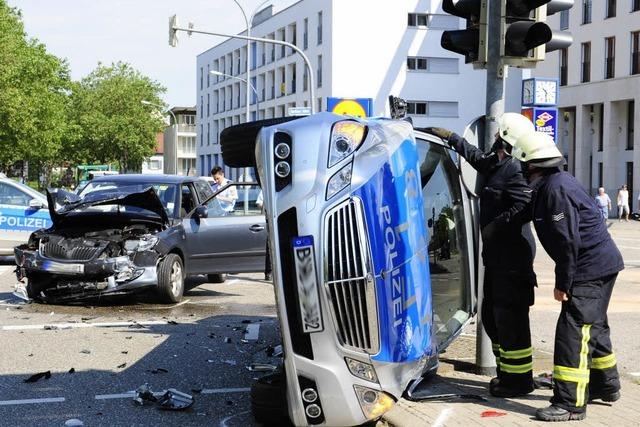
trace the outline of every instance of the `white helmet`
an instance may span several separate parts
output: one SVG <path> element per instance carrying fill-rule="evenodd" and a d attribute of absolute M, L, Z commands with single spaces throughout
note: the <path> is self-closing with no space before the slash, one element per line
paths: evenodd
<path fill-rule="evenodd" d="M 564 165 L 565 161 L 563 155 L 558 149 L 552 137 L 546 133 L 533 131 L 521 136 L 517 141 L 512 151 L 512 156 L 517 159 L 525 163 L 529 163 L 538 167 L 547 168 L 555 167 Z"/>
<path fill-rule="evenodd" d="M 518 139 L 524 135 L 535 130 L 533 123 L 529 119 L 522 115 L 517 113 L 507 112 L 498 117 L 497 121 L 499 129 L 499 134 L 502 140 L 503 140 L 513 147 L 515 146 Z"/>

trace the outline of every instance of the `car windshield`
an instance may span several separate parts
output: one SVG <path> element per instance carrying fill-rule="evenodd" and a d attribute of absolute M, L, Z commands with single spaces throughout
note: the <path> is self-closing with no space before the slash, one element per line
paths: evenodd
<path fill-rule="evenodd" d="M 168 183 L 148 182 L 143 183 L 139 182 L 111 181 L 92 181 L 85 186 L 79 194 L 80 197 L 84 199 L 88 195 L 97 192 L 101 192 L 122 191 L 123 195 L 144 191 L 150 187 L 154 189 L 166 212 L 168 217 L 175 217 L 175 213 L 176 185 Z"/>

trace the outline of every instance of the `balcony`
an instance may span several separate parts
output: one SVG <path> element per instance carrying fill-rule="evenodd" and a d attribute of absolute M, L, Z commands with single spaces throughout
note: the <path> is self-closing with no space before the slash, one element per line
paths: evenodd
<path fill-rule="evenodd" d="M 177 132 L 186 133 L 196 133 L 196 126 L 191 124 L 178 124 L 177 128 Z"/>

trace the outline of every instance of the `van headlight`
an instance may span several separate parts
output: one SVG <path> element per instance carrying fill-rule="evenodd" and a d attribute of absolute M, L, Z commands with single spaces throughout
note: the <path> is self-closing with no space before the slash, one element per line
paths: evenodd
<path fill-rule="evenodd" d="M 350 185 L 352 176 L 352 162 L 350 162 L 333 175 L 329 180 L 327 185 L 326 196 L 326 200 L 330 199 L 345 188 Z"/>
<path fill-rule="evenodd" d="M 329 150 L 328 168 L 330 168 L 356 151 L 363 142 L 365 137 L 367 127 L 356 121 L 349 120 L 347 121 L 341 121 L 334 124 L 331 134 L 331 140 Z"/>
<path fill-rule="evenodd" d="M 366 418 L 372 420 L 380 417 L 391 409 L 395 403 L 395 400 L 389 395 L 381 391 L 368 388 L 358 385 L 354 385 L 355 392 L 362 410 Z"/>
<path fill-rule="evenodd" d="M 344 357 L 348 367 L 348 368 L 352 375 L 365 380 L 377 383 L 378 381 L 373 365 L 363 362 L 348 357 Z"/>

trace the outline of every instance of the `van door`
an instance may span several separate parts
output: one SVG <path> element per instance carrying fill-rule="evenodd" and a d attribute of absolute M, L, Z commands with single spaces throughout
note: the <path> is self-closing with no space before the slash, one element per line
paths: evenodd
<path fill-rule="evenodd" d="M 429 261 L 431 280 L 434 330 L 439 350 L 443 349 L 461 332 L 463 327 L 475 313 L 476 307 L 475 291 L 476 287 L 476 253 L 473 223 L 476 219 L 471 202 L 465 190 L 451 152 L 438 138 L 424 134 L 418 134 L 417 142 L 420 159 L 420 169 L 425 215 L 430 238 L 429 245 Z"/>

